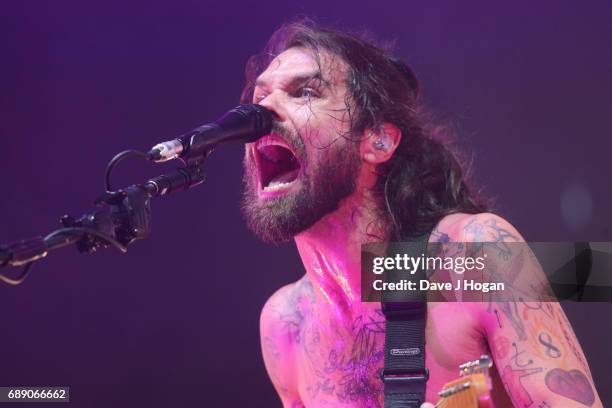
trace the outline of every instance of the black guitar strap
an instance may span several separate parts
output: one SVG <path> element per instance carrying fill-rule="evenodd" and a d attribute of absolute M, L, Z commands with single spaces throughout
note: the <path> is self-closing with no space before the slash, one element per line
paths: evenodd
<path fill-rule="evenodd" d="M 425 291 L 386 290 L 381 293 L 381 306 L 386 319 L 386 325 L 384 367 L 381 376 L 384 386 L 384 408 L 419 408 L 425 399 L 426 385 L 429 376 L 429 372 L 425 366 L 425 329 L 427 302 Z M 427 256 L 427 245 L 429 234 L 410 242 L 391 244 L 387 257 L 396 254 L 407 254 L 412 257 Z M 385 272 L 385 282 L 399 283 L 404 279 L 409 279 L 416 282 L 417 286 L 420 279 L 426 279 L 425 270 L 421 269 L 412 275 L 403 271 L 391 270 Z"/>

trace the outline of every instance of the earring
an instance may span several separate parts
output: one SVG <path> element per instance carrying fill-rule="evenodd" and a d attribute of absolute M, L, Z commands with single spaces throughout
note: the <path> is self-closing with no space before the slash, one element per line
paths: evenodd
<path fill-rule="evenodd" d="M 379 150 L 387 150 L 387 147 L 385 143 L 382 138 L 378 138 L 374 141 L 373 145 L 374 149 Z"/>

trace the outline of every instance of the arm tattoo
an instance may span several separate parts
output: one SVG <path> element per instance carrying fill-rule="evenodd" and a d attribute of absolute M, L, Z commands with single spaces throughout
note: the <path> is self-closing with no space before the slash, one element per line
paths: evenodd
<path fill-rule="evenodd" d="M 543 368 L 540 367 L 536 368 L 513 369 L 509 364 L 503 369 L 502 377 L 507 389 L 512 390 L 511 398 L 517 408 L 530 408 L 533 402 L 532 398 L 523 385 L 522 380 L 526 377 L 542 372 Z"/>
<path fill-rule="evenodd" d="M 469 236 L 471 236 L 471 241 L 478 242 L 485 242 L 490 245 L 493 245 L 498 250 L 501 257 L 505 259 L 509 258 L 513 254 L 510 248 L 507 244 L 507 242 L 518 242 L 519 238 L 506 229 L 498 225 L 498 220 L 494 216 L 484 221 L 480 222 L 472 218 L 464 228 L 464 232 Z"/>
<path fill-rule="evenodd" d="M 548 389 L 557 394 L 590 407 L 595 401 L 595 395 L 588 379 L 581 371 L 574 369 L 566 371 L 560 368 L 554 368 L 547 373 L 545 377 L 545 382 Z"/>

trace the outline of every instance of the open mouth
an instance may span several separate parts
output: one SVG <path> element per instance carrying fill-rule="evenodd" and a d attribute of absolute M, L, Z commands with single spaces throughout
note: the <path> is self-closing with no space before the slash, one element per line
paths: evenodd
<path fill-rule="evenodd" d="M 297 180 L 301 166 L 296 156 L 291 148 L 281 139 L 273 135 L 262 137 L 254 146 L 254 153 L 259 173 L 259 179 L 261 191 L 270 193 L 283 191 L 287 189 Z"/>

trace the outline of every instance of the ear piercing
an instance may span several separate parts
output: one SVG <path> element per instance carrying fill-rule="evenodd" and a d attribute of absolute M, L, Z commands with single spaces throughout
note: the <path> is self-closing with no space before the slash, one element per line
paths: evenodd
<path fill-rule="evenodd" d="M 383 140 L 382 138 L 378 138 L 374 141 L 373 145 L 374 149 L 379 150 L 387 150 L 388 148 L 386 144 Z"/>

